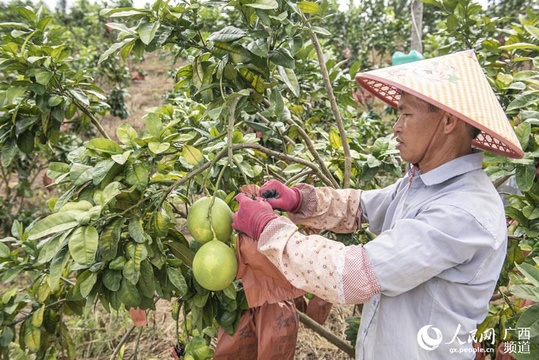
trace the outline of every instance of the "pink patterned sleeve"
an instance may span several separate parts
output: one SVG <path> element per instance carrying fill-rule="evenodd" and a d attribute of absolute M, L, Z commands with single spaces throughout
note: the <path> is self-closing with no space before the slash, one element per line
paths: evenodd
<path fill-rule="evenodd" d="M 350 233 L 357 229 L 361 224 L 361 219 L 362 213 L 360 205 L 360 200 L 361 190 L 349 189 L 336 189 L 329 187 L 316 187 L 306 184 L 299 184 L 295 186 L 301 191 L 303 200 L 300 209 L 295 213 L 288 213 L 289 218 L 296 224 L 305 225 L 315 229 L 328 230 L 338 233 Z"/>
<path fill-rule="evenodd" d="M 318 235 L 304 235 L 297 230 L 297 226 L 285 217 L 280 217 L 269 222 L 261 234 L 258 244 L 258 250 L 266 256 L 283 274 L 291 284 L 298 288 L 314 294 L 327 301 L 334 303 L 361 303 L 365 302 L 374 295 L 380 293 L 380 287 L 363 247 L 359 245 L 347 247 L 343 244 Z"/>

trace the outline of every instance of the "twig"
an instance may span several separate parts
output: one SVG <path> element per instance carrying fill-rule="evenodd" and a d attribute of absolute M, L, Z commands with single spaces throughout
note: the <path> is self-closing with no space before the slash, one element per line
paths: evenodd
<path fill-rule="evenodd" d="M 249 148 L 257 150 L 275 158 L 300 164 L 311 168 L 316 175 L 320 178 L 322 182 L 328 186 L 332 185 L 331 181 L 325 176 L 315 164 L 306 160 L 268 149 L 261 145 L 256 143 L 246 143 L 232 146 L 232 151 Z M 215 156 L 215 157 L 211 162 L 207 162 L 181 179 L 179 179 L 170 185 L 167 191 L 164 195 L 166 197 L 172 190 L 189 181 L 196 176 L 203 172 L 228 154 L 228 148 L 225 148 Z"/>
<path fill-rule="evenodd" d="M 354 358 L 355 354 L 354 348 L 343 340 L 331 332 L 326 329 L 318 323 L 305 314 L 299 311 L 297 311 L 300 321 L 305 325 L 326 339 L 341 350 L 348 354 L 352 358 Z"/>
<path fill-rule="evenodd" d="M 320 68 L 323 78 L 328 97 L 335 119 L 339 132 L 343 148 L 345 168 L 344 169 L 344 178 L 343 187 L 346 188 L 350 186 L 351 168 L 351 155 L 343 122 L 338 107 L 324 59 L 324 55 L 318 39 L 304 15 L 302 15 L 304 21 L 309 30 L 309 34 L 314 47 L 316 51 Z"/>
<path fill-rule="evenodd" d="M 292 118 L 286 118 L 289 125 L 295 126 L 298 130 L 298 132 L 302 139 L 320 167 L 322 172 L 325 174 L 330 181 L 330 185 L 334 187 L 334 188 L 338 188 L 338 184 L 327 167 L 325 163 L 318 152 L 315 148 L 313 142 L 303 128 L 296 123 Z M 260 118 L 264 118 L 262 115 L 258 114 L 256 115 Z M 294 142 L 288 137 L 285 138 L 289 139 L 292 144 Z M 268 107 L 271 104 L 267 103 Z"/>
<path fill-rule="evenodd" d="M 303 128 L 294 122 L 294 120 L 290 118 L 291 119 L 287 119 L 290 125 L 296 126 L 300 135 L 306 144 L 309 150 L 321 168 L 321 169 L 331 182 L 334 188 L 338 188 L 339 186 L 337 182 L 334 178 L 317 151 L 316 150 L 313 143 Z"/>
<path fill-rule="evenodd" d="M 126 332 L 116 347 L 110 358 L 110 360 L 114 360 L 117 355 L 119 352 L 122 346 L 126 343 L 128 338 L 135 328 L 135 325 L 132 325 L 130 329 Z"/>

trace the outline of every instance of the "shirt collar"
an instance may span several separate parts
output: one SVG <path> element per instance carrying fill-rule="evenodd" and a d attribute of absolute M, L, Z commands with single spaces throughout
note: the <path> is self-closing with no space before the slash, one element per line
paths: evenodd
<path fill-rule="evenodd" d="M 420 177 L 423 183 L 428 186 L 436 185 L 446 181 L 454 177 L 482 168 L 484 154 L 480 151 L 474 150 L 474 152 L 470 154 L 454 159 L 424 174 L 423 174 L 417 169 L 415 175 Z"/>

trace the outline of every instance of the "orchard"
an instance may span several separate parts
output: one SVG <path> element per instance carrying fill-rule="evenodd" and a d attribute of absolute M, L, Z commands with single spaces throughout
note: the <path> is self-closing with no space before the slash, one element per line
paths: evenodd
<path fill-rule="evenodd" d="M 86 319 L 98 306 L 112 314 L 126 314 L 132 309 L 154 312 L 158 301 L 171 303 L 170 317 L 176 322 L 175 347 L 184 359 L 212 359 L 218 330 L 234 335 L 242 315 L 248 308 L 242 282 L 236 278 L 236 234 L 230 226 L 241 187 L 275 177 L 290 185 L 299 182 L 343 188 L 375 189 L 389 184 L 406 170 L 390 134 L 397 113 L 358 90 L 353 77 L 358 71 L 390 65 L 392 53 L 411 51 L 411 33 L 420 34 L 421 54 L 430 57 L 473 48 L 526 153 L 523 159 L 513 160 L 487 153 L 483 167 L 504 199 L 509 237 L 506 261 L 485 322 L 478 327 L 475 339 L 485 349 L 505 348 L 516 360 L 539 359 L 539 178 L 539 4 L 518 0 L 490 2 L 486 9 L 470 0 L 423 0 L 420 27 L 411 9 L 418 1 L 368 0 L 351 3 L 345 12 L 333 1 L 244 0 L 240 1 L 155 1 L 144 8 L 133 8 L 130 0 L 117 0 L 97 5 L 79 0 L 68 9 L 64 0 L 56 10 L 21 1 L 0 5 L 0 328 L 0 359 L 82 359 L 68 319 Z M 140 116 L 141 128 L 123 120 L 129 116 L 125 103 L 130 81 L 147 81 L 138 69 L 148 59 L 160 58 L 167 64 L 173 87 L 166 91 L 160 89 L 160 104 Z M 347 332 L 334 335 L 352 349 L 360 320 L 359 310 L 347 319 Z M 351 235 L 323 234 L 346 244 L 370 242 L 376 235 L 364 228 Z M 518 329 L 529 329 L 526 351 L 506 346 L 520 340 Z M 119 360 L 128 344 L 124 341 L 104 356 Z M 45 178 L 46 190 L 39 191 L 36 180 Z M 132 358 L 137 358 L 138 341 L 134 341 Z M 112 132 L 105 123 L 118 120 Z"/>

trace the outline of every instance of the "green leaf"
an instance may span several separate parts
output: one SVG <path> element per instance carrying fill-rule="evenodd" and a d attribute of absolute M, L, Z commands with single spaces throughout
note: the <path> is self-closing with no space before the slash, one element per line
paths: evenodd
<path fill-rule="evenodd" d="M 216 56 L 228 55 L 233 63 L 243 63 L 247 62 L 251 60 L 251 55 L 249 51 L 242 46 L 237 44 L 232 44 L 221 42 L 215 42 L 212 51 Z"/>
<path fill-rule="evenodd" d="M 539 41 L 539 28 L 535 26 L 527 24 L 525 24 L 524 27 L 525 30 L 533 37 L 537 40 Z"/>
<path fill-rule="evenodd" d="M 67 247 L 63 247 L 54 257 L 50 265 L 50 275 L 48 279 L 49 286 L 52 291 L 55 291 L 59 283 L 64 270 L 66 265 L 69 258 L 69 252 Z"/>
<path fill-rule="evenodd" d="M 86 106 L 89 106 L 90 104 L 88 97 L 81 91 L 77 89 L 69 89 L 68 91 L 73 97 L 75 99 L 81 103 Z"/>
<path fill-rule="evenodd" d="M 10 250 L 8 246 L 1 242 L 0 243 L 0 258 L 9 258 L 10 256 Z"/>
<path fill-rule="evenodd" d="M 69 173 L 70 169 L 69 165 L 65 163 L 55 162 L 51 162 L 48 167 L 47 174 L 50 178 L 56 179 L 60 176 Z"/>
<path fill-rule="evenodd" d="M 122 279 L 121 285 L 119 291 L 117 292 L 118 298 L 125 306 L 126 308 L 137 307 L 139 306 L 141 301 L 141 297 L 139 292 L 135 285 L 134 285 L 126 279 Z"/>
<path fill-rule="evenodd" d="M 93 176 L 93 167 L 77 163 L 76 163 L 71 166 L 69 176 L 71 181 L 75 186 L 79 186 L 83 185 L 87 182 L 91 181 Z"/>
<path fill-rule="evenodd" d="M 161 118 L 156 114 L 154 113 L 149 113 L 144 117 L 145 125 L 146 123 L 146 128 L 150 135 L 151 135 L 158 138 L 160 137 L 163 130 L 163 126 Z"/>
<path fill-rule="evenodd" d="M 537 344 L 537 340 L 539 340 L 539 304 L 534 304 L 529 307 L 522 313 L 517 321 L 517 329 L 528 329 L 531 342 Z"/>
<path fill-rule="evenodd" d="M 296 97 L 300 97 L 300 88 L 298 80 L 295 73 L 292 69 L 281 66 L 278 66 L 278 71 L 281 77 L 281 78 L 288 88 Z"/>
<path fill-rule="evenodd" d="M 170 250 L 174 256 L 182 261 L 187 267 L 192 267 L 192 263 L 194 256 L 188 245 L 186 241 L 182 242 L 175 240 L 169 240 L 164 243 L 170 248 Z"/>
<path fill-rule="evenodd" d="M 99 185 L 107 176 L 112 169 L 117 163 L 114 160 L 110 159 L 111 160 L 108 159 L 97 162 L 92 172 L 93 184 L 95 185 Z"/>
<path fill-rule="evenodd" d="M 99 245 L 99 249 L 100 253 L 104 260 L 111 260 L 116 258 L 121 232 L 122 227 L 125 220 L 123 218 L 119 218 L 108 224 L 103 231 L 100 241 Z"/>
<path fill-rule="evenodd" d="M 526 149 L 528 145 L 531 133 L 531 124 L 528 122 L 522 122 L 515 130 L 515 132 L 521 144 L 523 149 Z"/>
<path fill-rule="evenodd" d="M 120 189 L 121 185 L 119 182 L 115 181 L 108 184 L 103 191 L 94 193 L 94 200 L 96 204 L 102 207 L 106 206 L 109 202 L 113 200 L 115 197 L 121 193 Z"/>
<path fill-rule="evenodd" d="M 202 162 L 204 159 L 202 152 L 196 148 L 190 145 L 185 145 L 183 148 L 182 154 L 183 158 L 187 161 L 188 164 L 192 165 L 196 165 Z"/>
<path fill-rule="evenodd" d="M 112 270 L 108 270 L 110 271 L 105 271 L 105 272 L 102 279 L 104 286 L 111 291 L 115 292 L 119 290 L 121 283 L 122 278 L 122 274 L 120 271 Z"/>
<path fill-rule="evenodd" d="M 237 28 L 233 26 L 227 26 L 217 32 L 212 33 L 208 38 L 208 40 L 216 42 L 231 42 L 242 38 L 247 35 L 244 30 Z"/>
<path fill-rule="evenodd" d="M 28 229 L 29 240 L 35 240 L 54 233 L 71 229 L 78 225 L 74 214 L 65 212 L 51 214 L 33 225 Z"/>
<path fill-rule="evenodd" d="M 320 13 L 321 9 L 319 5 L 315 2 L 307 1 L 302 1 L 298 2 L 298 8 L 305 14 L 316 14 Z"/>
<path fill-rule="evenodd" d="M 518 165 L 516 168 L 516 179 L 517 185 L 522 192 L 528 192 L 532 188 L 536 174 L 536 167 L 532 164 L 530 165 Z"/>
<path fill-rule="evenodd" d="M 127 261 L 124 266 L 122 273 L 123 277 L 128 280 L 128 281 L 134 285 L 138 283 L 140 275 L 140 262 L 137 266 L 137 262 L 135 258 L 127 260 Z"/>
<path fill-rule="evenodd" d="M 52 260 L 57 253 L 68 243 L 64 241 L 69 234 L 69 232 L 62 232 L 64 233 L 59 233 L 54 236 L 50 238 L 45 240 L 40 243 L 41 248 L 39 252 L 39 255 L 37 260 L 38 264 L 44 264 Z"/>
<path fill-rule="evenodd" d="M 25 94 L 28 89 L 25 87 L 20 87 L 12 86 L 6 90 L 6 94 L 5 103 L 7 105 L 12 104 L 18 101 L 21 96 Z"/>
<path fill-rule="evenodd" d="M 277 1 L 275 0 L 255 0 L 254 2 L 245 4 L 245 6 L 263 10 L 269 10 L 278 9 L 279 5 Z"/>
<path fill-rule="evenodd" d="M 70 236 L 68 242 L 69 250 L 71 255 L 76 262 L 81 265 L 89 265 L 94 262 L 98 247 L 99 239 L 98 232 L 94 226 L 78 227 Z"/>
<path fill-rule="evenodd" d="M 50 71 L 43 69 L 35 69 L 37 70 L 33 71 L 33 75 L 35 76 L 36 80 L 39 84 L 46 85 L 48 84 L 53 75 Z"/>
<path fill-rule="evenodd" d="M 314 32 L 320 35 L 326 36 L 330 36 L 332 35 L 331 32 L 324 28 L 316 26 L 312 26 L 311 29 Z"/>
<path fill-rule="evenodd" d="M 500 50 L 508 50 L 506 51 L 515 50 L 523 50 L 538 51 L 539 49 L 539 45 L 536 45 L 528 43 L 524 43 L 520 42 L 521 43 L 516 43 L 505 45 L 499 47 Z"/>
<path fill-rule="evenodd" d="M 516 98 L 508 105 L 507 110 L 509 112 L 513 110 L 516 110 L 528 107 L 529 106 L 538 102 L 539 100 L 539 93 L 533 92 L 521 95 Z"/>
<path fill-rule="evenodd" d="M 342 147 L 342 141 L 339 133 L 338 130 L 332 127 L 330 128 L 329 137 L 329 141 L 333 149 L 341 149 Z"/>
<path fill-rule="evenodd" d="M 133 219 L 129 221 L 128 229 L 129 235 L 138 243 L 144 243 L 145 241 L 145 234 L 144 230 L 142 226 L 142 221 L 139 219 Z"/>
<path fill-rule="evenodd" d="M 170 143 L 166 142 L 162 143 L 158 142 L 149 142 L 148 145 L 149 150 L 153 153 L 156 154 L 160 154 L 166 151 L 170 148 Z"/>
<path fill-rule="evenodd" d="M 93 288 L 97 281 L 97 274 L 93 272 L 90 272 L 87 278 L 84 279 L 80 284 L 80 294 L 85 298 L 89 296 Z"/>
<path fill-rule="evenodd" d="M 128 169 L 126 176 L 126 180 L 129 184 L 138 187 L 136 188 L 142 190 L 147 187 L 149 180 L 149 174 L 147 169 L 144 165 L 140 164 L 134 164 L 132 168 Z"/>
<path fill-rule="evenodd" d="M 181 297 L 187 294 L 188 288 L 187 284 L 183 275 L 180 269 L 169 266 L 167 266 L 166 270 L 168 278 L 174 287 L 178 290 L 177 293 L 177 297 Z"/>
<path fill-rule="evenodd" d="M 127 145 L 131 147 L 136 147 L 136 140 L 138 136 L 136 131 L 131 125 L 124 123 L 119 126 L 116 131 L 117 136 L 120 141 L 125 145 Z"/>
<path fill-rule="evenodd" d="M 152 264 L 147 260 L 143 260 L 140 265 L 140 278 L 139 282 L 137 286 L 142 295 L 148 298 L 153 298 L 154 294 L 156 290 L 155 279 Z"/>
<path fill-rule="evenodd" d="M 140 39 L 145 45 L 149 45 L 152 42 L 159 27 L 159 22 L 155 22 L 151 23 L 152 22 L 148 23 L 144 23 L 137 28 L 137 32 L 139 33 Z"/>
<path fill-rule="evenodd" d="M 273 50 L 268 53 L 268 58 L 269 58 L 271 62 L 275 63 L 276 65 L 280 65 L 286 68 L 293 69 L 295 68 L 295 60 L 287 49 L 283 49 L 281 48 L 279 49 Z"/>
<path fill-rule="evenodd" d="M 2 347 L 7 348 L 9 344 L 14 340 L 15 335 L 12 328 L 8 326 L 4 326 L 0 334 L 0 347 Z"/>
<path fill-rule="evenodd" d="M 4 143 L 0 149 L 1 150 L 0 155 L 2 162 L 3 167 L 8 167 L 11 163 L 17 154 L 18 153 L 18 149 L 16 143 L 13 139 L 11 139 Z"/>
<path fill-rule="evenodd" d="M 150 10 L 133 8 L 134 7 L 125 7 L 123 8 L 104 9 L 100 11 L 100 16 L 107 17 L 128 17 L 149 15 L 151 14 Z"/>
<path fill-rule="evenodd" d="M 22 330 L 22 336 L 26 347 L 31 353 L 36 352 L 39 350 L 41 339 L 41 329 L 33 326 L 30 320 L 23 321 Z"/>
<path fill-rule="evenodd" d="M 33 8 L 29 6 L 19 6 L 15 8 L 19 15 L 31 23 L 35 23 L 37 18 L 36 19 L 36 14 Z"/>
<path fill-rule="evenodd" d="M 31 318 L 31 322 L 33 327 L 40 328 L 43 323 L 44 314 L 45 310 L 45 305 L 42 305 L 40 308 L 35 311 Z"/>
<path fill-rule="evenodd" d="M 514 264 L 517 268 L 534 286 L 539 287 L 539 269 L 536 267 L 530 264 L 526 263 L 521 263 L 523 264 Z"/>
<path fill-rule="evenodd" d="M 85 143 L 85 148 L 105 153 L 112 154 L 119 154 L 123 153 L 123 149 L 115 142 L 112 140 L 104 138 L 95 138 Z"/>
<path fill-rule="evenodd" d="M 289 175 L 298 173 L 305 169 L 305 166 L 300 164 L 294 163 L 289 165 L 284 169 L 283 168 L 283 173 Z"/>
<path fill-rule="evenodd" d="M 235 300 L 236 300 L 237 296 L 237 292 L 234 283 L 231 283 L 229 286 L 224 289 L 223 290 L 224 295 L 230 299 Z"/>
<path fill-rule="evenodd" d="M 110 55 L 116 52 L 128 44 L 133 41 L 135 41 L 135 39 L 130 37 L 123 40 L 122 42 L 113 44 L 113 45 L 100 56 L 98 63 L 99 64 L 106 60 Z"/>

